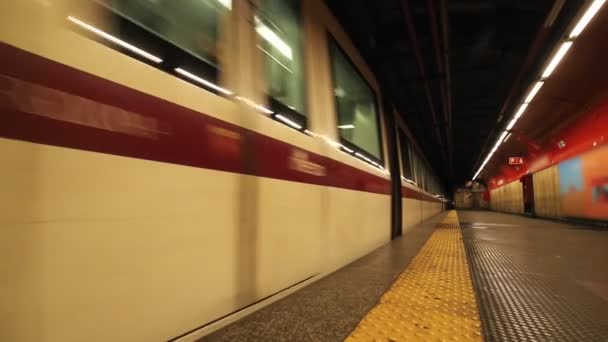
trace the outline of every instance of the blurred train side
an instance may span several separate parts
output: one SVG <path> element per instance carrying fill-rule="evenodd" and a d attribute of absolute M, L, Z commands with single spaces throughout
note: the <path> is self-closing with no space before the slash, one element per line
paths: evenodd
<path fill-rule="evenodd" d="M 1 89 L 0 147 L 2 191 L 0 195 L 0 268 L 1 274 L 0 341 L 141 341 L 170 340 L 290 288 L 287 292 L 314 281 L 390 241 L 390 174 L 339 150 L 328 47 L 327 31 L 337 40 L 380 98 L 379 86 L 355 48 L 321 0 L 304 1 L 303 11 L 309 124 L 313 135 L 305 135 L 263 115 L 245 103 L 216 95 L 98 43 L 68 29 L 65 17 L 74 1 L 21 0 L 0 3 Z M 265 102 L 259 87 L 259 54 L 247 15 L 251 10 L 245 1 L 235 1 L 232 36 L 235 46 L 221 84 L 259 103 Z M 418 187 L 404 182 L 403 221 L 404 230 L 442 211 L 443 204 Z"/>

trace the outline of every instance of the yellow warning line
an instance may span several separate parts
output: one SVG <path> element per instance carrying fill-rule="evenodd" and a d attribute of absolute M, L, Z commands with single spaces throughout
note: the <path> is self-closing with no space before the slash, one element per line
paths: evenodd
<path fill-rule="evenodd" d="M 478 309 L 470 275 L 456 211 L 451 211 L 440 224 L 427 242 L 405 271 L 401 274 L 392 286 L 383 296 L 380 301 L 362 320 L 345 341 L 483 341 Z"/>

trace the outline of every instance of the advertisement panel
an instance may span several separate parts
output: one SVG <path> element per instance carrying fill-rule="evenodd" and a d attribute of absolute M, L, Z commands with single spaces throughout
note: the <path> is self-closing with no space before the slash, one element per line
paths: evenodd
<path fill-rule="evenodd" d="M 608 146 L 605 146 L 559 164 L 559 174 L 562 215 L 568 217 L 576 217 L 597 220 L 608 220 Z"/>

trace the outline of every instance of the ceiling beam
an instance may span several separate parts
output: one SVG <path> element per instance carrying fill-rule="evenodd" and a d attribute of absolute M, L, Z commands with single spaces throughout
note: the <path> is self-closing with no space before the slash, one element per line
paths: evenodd
<path fill-rule="evenodd" d="M 543 25 L 539 28 L 532 44 L 528 51 L 527 55 L 514 80 L 512 83 L 510 90 L 505 100 L 499 113 L 497 124 L 487 137 L 483 145 L 479 155 L 473 167 L 472 173 L 481 163 L 481 161 L 484 157 L 485 148 L 492 139 L 507 112 L 513 105 L 517 95 L 519 95 L 521 83 L 528 71 L 528 69 L 532 67 L 534 62 L 540 53 L 544 42 L 547 40 L 555 21 L 555 19 L 561 11 L 564 5 L 564 0 L 555 0 L 551 10 L 549 12 Z M 488 168 L 484 171 L 487 172 Z"/>
<path fill-rule="evenodd" d="M 407 33 L 410 41 L 413 47 L 417 65 L 420 76 L 423 82 L 427 103 L 430 111 L 438 142 L 441 149 L 441 154 L 447 162 L 447 155 L 446 157 L 443 141 L 439 127 L 437 124 L 438 121 L 428 79 L 427 79 L 423 60 L 419 45 L 416 31 L 414 26 L 414 22 L 409 2 L 408 0 L 401 0 L 401 9 L 405 19 Z"/>

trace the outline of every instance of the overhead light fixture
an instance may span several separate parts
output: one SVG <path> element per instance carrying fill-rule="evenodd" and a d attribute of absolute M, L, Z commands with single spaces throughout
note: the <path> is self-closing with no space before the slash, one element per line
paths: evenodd
<path fill-rule="evenodd" d="M 605 2 L 605 0 L 595 0 L 589 7 L 585 13 L 581 18 L 577 24 L 570 33 L 569 38 L 573 39 L 579 36 L 584 29 L 597 13 Z"/>
<path fill-rule="evenodd" d="M 346 124 L 348 125 L 339 125 L 338 128 L 341 129 L 354 129 L 355 127 L 355 126 L 351 124 Z"/>
<path fill-rule="evenodd" d="M 563 42 L 561 46 L 548 65 L 544 71 L 541 78 L 545 79 L 549 77 L 561 61 L 571 47 L 573 43 L 572 41 L 566 41 L 568 42 Z"/>
<path fill-rule="evenodd" d="M 583 15 L 570 33 L 568 41 L 562 42 L 560 47 L 550 60 L 541 75 L 541 80 L 536 82 L 515 114 L 515 115 L 506 128 L 475 174 L 473 180 L 477 178 L 483 170 L 486 165 L 490 160 L 501 144 L 506 142 L 512 135 L 511 131 L 517 122 L 524 114 L 528 106 L 533 100 L 544 84 L 544 81 L 552 74 L 563 59 L 573 44 L 572 40 L 580 34 L 604 4 L 607 0 L 593 0 Z M 558 147 L 561 149 L 567 145 L 563 140 L 558 142 Z"/>
<path fill-rule="evenodd" d="M 544 84 L 544 81 L 538 81 L 531 90 L 525 100 L 525 103 L 530 103 L 533 99 Z"/>
<path fill-rule="evenodd" d="M 529 104 L 525 103 L 521 105 L 515 115 L 514 119 L 518 120 L 524 113 L 528 106 L 528 105 Z"/>
<path fill-rule="evenodd" d="M 503 132 L 500 137 L 497 143 L 498 147 L 499 146 L 501 145 L 505 138 L 509 133 L 507 131 L 503 131 Z"/>
<path fill-rule="evenodd" d="M 280 53 L 290 60 L 293 60 L 293 55 L 292 48 L 284 41 L 271 29 L 267 26 L 256 16 L 254 19 L 255 20 L 256 32 L 269 43 L 275 47 Z"/>
<path fill-rule="evenodd" d="M 513 118 L 510 122 L 506 129 L 509 130 L 510 130 L 514 127 L 518 120 L 519 119 Z"/>
<path fill-rule="evenodd" d="M 301 130 L 303 127 L 299 124 L 280 114 L 278 114 L 274 116 L 276 117 L 276 118 L 286 124 L 296 129 Z"/>
<path fill-rule="evenodd" d="M 507 140 L 507 135 L 511 135 L 507 131 L 503 131 L 500 137 L 482 164 L 473 177 L 473 180 L 477 179 L 477 178 L 491 158 L 497 150 L 502 143 Z"/>
<path fill-rule="evenodd" d="M 67 20 L 101 37 L 102 38 L 122 47 L 147 59 L 158 64 L 162 63 L 164 61 L 162 59 L 120 39 L 109 34 L 76 18 L 72 16 L 68 16 Z"/>
<path fill-rule="evenodd" d="M 175 68 L 175 71 L 180 74 L 192 80 L 209 88 L 213 89 L 226 95 L 231 95 L 234 93 L 217 85 L 202 78 L 192 73 L 181 68 Z"/>

